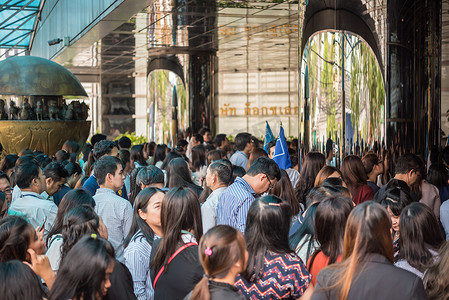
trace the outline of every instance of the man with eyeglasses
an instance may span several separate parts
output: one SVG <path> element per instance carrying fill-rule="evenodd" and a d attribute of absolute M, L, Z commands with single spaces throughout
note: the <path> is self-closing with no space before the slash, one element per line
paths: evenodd
<path fill-rule="evenodd" d="M 274 161 L 266 157 L 260 157 L 256 159 L 243 177 L 237 177 L 234 182 L 220 195 L 217 207 L 217 225 L 229 225 L 239 230 L 243 233 L 245 231 L 247 215 L 249 208 L 255 199 L 255 195 L 260 195 L 272 189 L 277 180 L 280 180 L 281 174 L 279 167 Z"/>

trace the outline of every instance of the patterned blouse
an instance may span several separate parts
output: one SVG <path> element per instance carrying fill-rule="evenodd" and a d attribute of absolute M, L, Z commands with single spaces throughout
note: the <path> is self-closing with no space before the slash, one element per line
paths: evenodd
<path fill-rule="evenodd" d="M 307 289 L 311 281 L 311 276 L 300 258 L 295 253 L 283 254 L 278 254 L 267 250 L 264 261 L 264 267 L 263 276 L 258 280 L 254 282 L 249 282 L 239 275 L 236 279 L 235 285 L 243 295 L 250 299 L 295 299 L 300 297 Z"/>

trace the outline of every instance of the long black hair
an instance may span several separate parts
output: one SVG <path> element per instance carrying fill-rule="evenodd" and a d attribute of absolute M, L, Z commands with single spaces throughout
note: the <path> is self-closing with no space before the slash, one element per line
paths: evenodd
<path fill-rule="evenodd" d="M 44 296 L 44 292 L 37 276 L 32 270 L 21 261 L 17 260 L 12 260 L 6 262 L 0 263 L 0 291 L 2 299 L 17 299 L 38 300 L 42 300 Z"/>
<path fill-rule="evenodd" d="M 190 189 L 186 187 L 178 187 L 171 189 L 165 196 L 161 208 L 161 224 L 163 237 L 150 265 L 155 273 L 163 266 L 166 266 L 170 257 L 183 243 L 181 230 L 193 231 L 193 235 L 198 242 L 202 235 L 203 231 L 202 227 L 201 210 L 197 195 Z"/>
<path fill-rule="evenodd" d="M 0 220 L 0 262 L 3 262 L 16 259 L 22 261 L 26 261 L 28 256 L 27 251 L 29 247 L 32 235 L 36 234 L 35 233 L 33 227 L 23 218 L 19 216 L 9 216 L 5 218 Z"/>
<path fill-rule="evenodd" d="M 92 196 L 82 189 L 75 189 L 66 193 L 60 203 L 58 207 L 58 211 L 54 222 L 47 236 L 46 242 L 48 247 L 53 235 L 61 233 L 63 225 L 64 217 L 66 216 L 67 212 L 76 207 L 83 205 L 87 205 L 93 208 L 95 207 L 95 202 Z"/>
<path fill-rule="evenodd" d="M 130 159 L 132 164 L 134 164 L 136 162 L 141 166 L 146 166 L 148 165 L 144 156 L 143 149 L 144 151 L 144 145 L 140 144 L 142 145 L 133 145 L 130 151 Z"/>
<path fill-rule="evenodd" d="M 247 267 L 245 271 L 242 275 L 247 281 L 254 282 L 262 277 L 264 268 L 264 259 L 267 251 L 271 251 L 280 254 L 293 252 L 289 246 L 288 239 L 291 217 L 291 209 L 289 203 L 273 195 L 268 195 L 257 199 L 250 206 L 247 217 L 247 222 L 245 230 L 245 238 L 249 255 Z"/>
<path fill-rule="evenodd" d="M 115 261 L 115 253 L 113 247 L 107 240 L 103 239 L 96 235 L 87 235 L 77 242 L 69 252 L 66 257 L 59 270 L 54 284 L 49 296 L 49 300 L 74 299 L 95 300 L 98 294 L 102 295 L 102 284 L 105 279 L 106 271 Z"/>
<path fill-rule="evenodd" d="M 170 189 L 176 187 L 182 186 L 186 186 L 196 192 L 198 196 L 201 194 L 202 188 L 197 185 L 193 183 L 191 173 L 188 164 L 184 159 L 180 158 L 174 158 L 169 164 L 167 172 L 167 185 Z"/>
<path fill-rule="evenodd" d="M 163 193 L 163 191 L 157 188 L 149 187 L 139 192 L 139 193 L 135 199 L 133 211 L 133 219 L 131 227 L 129 233 L 126 238 L 124 242 L 124 248 L 126 248 L 132 239 L 136 232 L 140 230 L 150 245 L 152 245 L 154 240 L 154 232 L 150 226 L 141 218 L 139 214 L 139 209 L 145 213 L 147 212 L 147 208 L 150 200 L 156 193 Z"/>

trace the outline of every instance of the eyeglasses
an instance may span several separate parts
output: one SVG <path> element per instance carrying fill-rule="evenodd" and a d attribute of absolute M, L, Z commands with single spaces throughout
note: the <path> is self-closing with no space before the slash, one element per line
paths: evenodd
<path fill-rule="evenodd" d="M 266 179 L 267 179 L 269 183 L 269 187 L 268 187 L 267 191 L 270 191 L 273 187 L 273 185 L 270 179 L 269 178 L 269 177 L 266 173 L 265 176 L 266 174 Z"/>

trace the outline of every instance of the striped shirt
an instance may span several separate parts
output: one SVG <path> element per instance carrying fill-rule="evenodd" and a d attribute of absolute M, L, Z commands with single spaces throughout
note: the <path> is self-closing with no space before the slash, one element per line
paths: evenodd
<path fill-rule="evenodd" d="M 218 202 L 217 211 L 217 225 L 228 225 L 237 229 L 243 233 L 245 231 L 247 215 L 249 208 L 255 199 L 255 193 L 252 187 L 241 177 L 237 177 L 232 185 L 229 186 L 221 195 Z"/>
<path fill-rule="evenodd" d="M 152 285 L 150 273 L 150 258 L 152 247 L 139 229 L 133 237 L 124 251 L 125 264 L 129 270 L 133 278 L 134 292 L 138 300 L 153 299 L 154 297 L 154 291 Z"/>
<path fill-rule="evenodd" d="M 130 202 L 117 195 L 112 189 L 104 188 L 99 188 L 93 198 L 96 202 L 95 211 L 102 219 L 108 231 L 108 239 L 113 246 L 116 252 L 116 259 L 123 263 L 123 243 L 131 227 L 133 215 L 133 210 Z"/>

